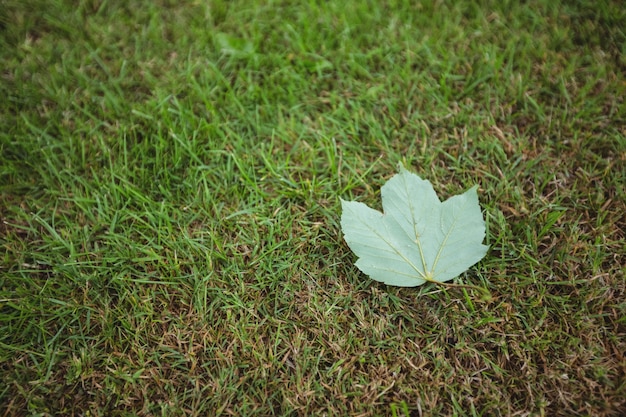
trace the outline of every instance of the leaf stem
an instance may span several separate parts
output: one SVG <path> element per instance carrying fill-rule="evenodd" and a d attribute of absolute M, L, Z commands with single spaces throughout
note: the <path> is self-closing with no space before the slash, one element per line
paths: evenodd
<path fill-rule="evenodd" d="M 474 285 L 468 284 L 460 284 L 456 283 L 442 282 L 427 278 L 422 277 L 425 281 L 434 284 L 450 288 L 463 288 L 467 289 L 476 290 L 482 293 L 482 297 L 487 299 L 491 299 L 491 293 L 488 289 Z"/>

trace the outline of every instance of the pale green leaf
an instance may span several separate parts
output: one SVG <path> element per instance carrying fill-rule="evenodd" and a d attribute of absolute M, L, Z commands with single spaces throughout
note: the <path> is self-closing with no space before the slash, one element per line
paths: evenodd
<path fill-rule="evenodd" d="M 429 281 L 445 282 L 455 278 L 484 257 L 489 246 L 482 245 L 485 234 L 485 225 L 479 204 L 475 186 L 461 195 L 454 196 L 442 203 L 437 196 L 430 182 L 401 168 L 400 173 L 391 178 L 381 189 L 384 214 L 362 203 L 342 201 L 341 225 L 347 244 L 358 257 L 356 265 L 360 270 L 375 280 L 397 286 L 417 286 Z"/>
<path fill-rule="evenodd" d="M 221 52 L 227 55 L 245 56 L 250 55 L 254 52 L 254 46 L 251 41 L 245 39 L 232 36 L 225 33 L 217 33 L 215 36 L 216 43 L 221 50 Z"/>

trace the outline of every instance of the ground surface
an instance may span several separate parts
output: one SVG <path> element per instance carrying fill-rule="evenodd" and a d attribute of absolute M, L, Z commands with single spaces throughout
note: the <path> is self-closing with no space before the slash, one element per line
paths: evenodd
<path fill-rule="evenodd" d="M 0 415 L 180 416 L 185 415 L 339 415 L 626 416 L 626 231 L 626 34 L 626 12 L 619 1 L 484 1 L 481 7 L 470 1 L 97 1 L 3 0 L 0 14 Z M 372 281 L 358 271 L 340 232 L 340 197 L 380 207 L 380 186 L 395 173 L 398 162 L 430 181 L 443 199 L 478 184 L 490 248 L 486 258 L 456 281 L 489 289 L 490 299 L 474 290 L 435 287 L 393 288 Z"/>

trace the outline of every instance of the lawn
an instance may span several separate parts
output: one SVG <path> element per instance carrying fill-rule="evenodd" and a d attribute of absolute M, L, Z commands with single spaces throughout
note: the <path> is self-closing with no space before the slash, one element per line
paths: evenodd
<path fill-rule="evenodd" d="M 0 415 L 7 416 L 349 416 L 624 416 L 626 410 L 626 11 L 620 1 L 467 1 L 77 0 L 3 0 L 0 9 Z M 453 281 L 467 286 L 392 287 L 372 280 L 358 270 L 340 229 L 341 199 L 360 201 L 380 210 L 380 187 L 397 172 L 398 163 L 431 182 L 442 199 L 476 186 L 487 229 L 487 257 Z"/>

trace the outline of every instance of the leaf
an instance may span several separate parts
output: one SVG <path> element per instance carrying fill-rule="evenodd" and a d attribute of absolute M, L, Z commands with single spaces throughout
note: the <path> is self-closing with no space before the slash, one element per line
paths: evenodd
<path fill-rule="evenodd" d="M 249 40 L 232 36 L 225 33 L 217 33 L 215 36 L 215 40 L 221 51 L 223 53 L 226 55 L 245 56 L 251 55 L 254 51 L 254 46 Z"/>
<path fill-rule="evenodd" d="M 475 186 L 464 193 L 450 198 L 442 203 L 437 196 L 430 182 L 400 167 L 400 172 L 390 179 L 381 189 L 384 214 L 361 203 L 341 200 L 342 206 L 341 225 L 347 244 L 359 258 L 355 265 L 374 280 L 397 286 L 417 286 L 427 282 L 444 282 L 455 278 L 484 257 L 489 246 L 482 245 L 485 234 L 485 225 L 482 215 Z"/>

